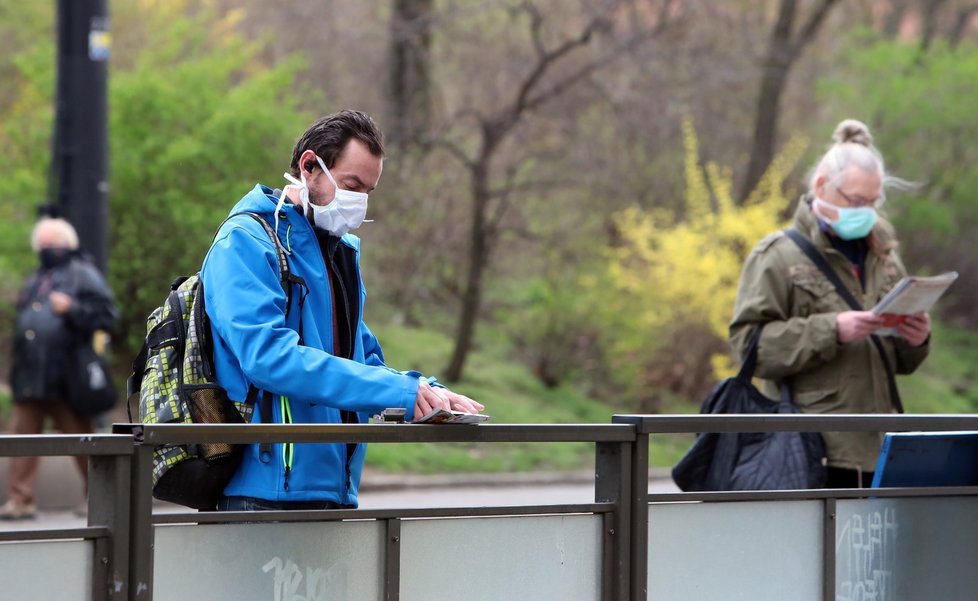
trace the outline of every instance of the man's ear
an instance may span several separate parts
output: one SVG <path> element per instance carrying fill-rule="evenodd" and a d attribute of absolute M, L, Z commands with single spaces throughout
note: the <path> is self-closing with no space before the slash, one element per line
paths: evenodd
<path fill-rule="evenodd" d="M 307 150 L 302 153 L 298 162 L 300 170 L 307 178 L 319 167 L 315 151 Z"/>

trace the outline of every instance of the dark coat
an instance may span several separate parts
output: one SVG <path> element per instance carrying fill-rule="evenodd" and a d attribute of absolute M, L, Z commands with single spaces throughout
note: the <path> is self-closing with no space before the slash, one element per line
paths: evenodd
<path fill-rule="evenodd" d="M 78 344 L 90 344 L 95 330 L 109 330 L 118 319 L 118 310 L 112 294 L 105 280 L 96 267 L 82 257 L 75 255 L 65 264 L 47 269 L 40 268 L 29 276 L 19 294 L 16 305 L 17 313 L 11 372 L 11 384 L 14 401 L 20 403 L 38 400 L 64 400 L 67 385 L 64 366 L 69 353 Z M 62 292 L 73 298 L 71 309 L 65 315 L 58 315 L 52 309 L 49 294 L 54 291 Z"/>

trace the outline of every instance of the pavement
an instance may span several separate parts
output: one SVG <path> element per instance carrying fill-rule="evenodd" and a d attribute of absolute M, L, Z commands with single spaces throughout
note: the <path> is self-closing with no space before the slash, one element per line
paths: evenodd
<path fill-rule="evenodd" d="M 362 478 L 361 495 L 365 497 L 372 495 L 380 496 L 400 491 L 459 490 L 479 490 L 532 488 L 589 487 L 593 489 L 594 475 L 591 471 L 507 473 L 474 473 L 421 475 L 406 473 L 387 473 L 367 468 Z M 39 510 L 46 511 L 68 511 L 80 505 L 84 500 L 82 480 L 71 457 L 41 457 L 39 464 L 36 498 Z M 662 490 L 670 489 L 671 481 L 665 469 L 653 469 L 650 473 L 650 482 L 652 487 Z M 8 490 L 9 458 L 0 458 L 0 503 L 5 502 Z"/>

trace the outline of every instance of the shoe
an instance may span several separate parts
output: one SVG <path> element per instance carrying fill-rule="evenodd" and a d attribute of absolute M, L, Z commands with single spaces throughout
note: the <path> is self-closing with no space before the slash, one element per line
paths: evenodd
<path fill-rule="evenodd" d="M 21 520 L 32 519 L 36 517 L 36 504 L 19 504 L 9 500 L 0 507 L 0 520 Z"/>

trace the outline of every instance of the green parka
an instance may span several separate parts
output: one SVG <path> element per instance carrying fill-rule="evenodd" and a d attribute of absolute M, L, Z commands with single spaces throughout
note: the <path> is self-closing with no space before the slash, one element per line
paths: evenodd
<path fill-rule="evenodd" d="M 766 323 L 759 345 L 756 375 L 764 380 L 762 391 L 777 399 L 776 380 L 785 380 L 790 386 L 796 406 L 805 413 L 892 413 L 893 409 L 884 366 L 878 351 L 869 339 L 840 345 L 837 341 L 836 314 L 850 309 L 831 283 L 792 240 L 779 231 L 763 239 L 751 252 L 743 269 L 729 333 L 732 347 L 740 358 L 745 354 L 755 325 Z M 863 290 L 849 260 L 834 248 L 811 210 L 811 196 L 805 196 L 799 203 L 793 226 L 812 242 L 823 255 L 855 298 L 867 309 L 875 305 L 906 273 L 895 247 L 887 225 L 877 224 L 874 234 L 882 244 L 868 254 L 865 264 L 865 286 Z M 830 466 L 871 472 L 875 470 L 882 436 L 875 432 L 852 433 L 824 432 Z M 929 340 L 916 349 L 898 336 L 880 336 L 890 363 L 898 374 L 911 374 L 929 354 Z"/>

